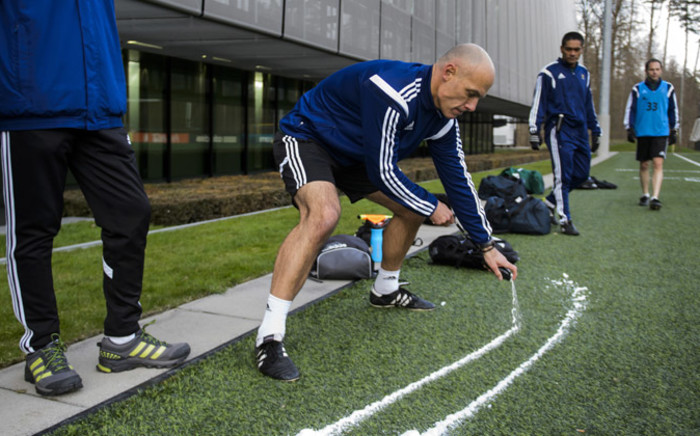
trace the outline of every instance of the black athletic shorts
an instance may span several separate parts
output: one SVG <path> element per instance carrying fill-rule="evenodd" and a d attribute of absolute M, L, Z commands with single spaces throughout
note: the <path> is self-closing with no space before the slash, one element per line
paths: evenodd
<path fill-rule="evenodd" d="M 273 146 L 274 158 L 286 187 L 286 191 L 293 197 L 302 186 L 313 181 L 327 181 L 333 184 L 348 196 L 351 202 L 355 202 L 378 190 L 376 186 L 372 184 L 367 175 L 365 164 L 359 164 L 347 167 L 341 167 L 328 153 L 325 149 L 315 142 L 296 138 L 280 132 L 275 135 Z"/>
<path fill-rule="evenodd" d="M 668 137 L 664 136 L 662 137 L 638 137 L 637 141 L 636 160 L 642 162 L 651 160 L 656 157 L 661 157 L 665 159 L 668 145 Z"/>

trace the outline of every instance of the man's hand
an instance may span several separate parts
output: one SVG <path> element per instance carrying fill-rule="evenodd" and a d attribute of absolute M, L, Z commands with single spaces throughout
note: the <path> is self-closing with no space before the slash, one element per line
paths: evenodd
<path fill-rule="evenodd" d="M 600 136 L 598 135 L 593 135 L 591 139 L 592 139 L 591 146 L 591 150 L 594 154 L 597 151 L 600 145 Z"/>
<path fill-rule="evenodd" d="M 500 251 L 494 247 L 483 253 L 485 262 L 487 266 L 494 274 L 499 280 L 503 280 L 503 276 L 497 267 L 503 267 L 509 269 L 511 272 L 511 280 L 515 280 L 517 277 L 517 267 L 509 262 L 503 255 Z"/>
<path fill-rule="evenodd" d="M 627 138 L 628 142 L 634 143 L 636 140 L 636 138 L 635 133 L 633 128 L 629 128 L 631 129 L 627 129 Z"/>
<path fill-rule="evenodd" d="M 530 139 L 529 141 L 532 149 L 535 150 L 539 150 L 542 141 L 539 135 L 540 134 L 532 134 L 530 135 Z"/>
<path fill-rule="evenodd" d="M 431 222 L 435 225 L 442 226 L 446 226 L 454 223 L 454 214 L 452 210 L 446 205 L 442 202 L 438 201 L 437 207 L 433 213 L 430 217 Z"/>
<path fill-rule="evenodd" d="M 672 129 L 670 132 L 668 143 L 670 145 L 676 144 L 677 142 L 677 131 L 676 129 Z"/>

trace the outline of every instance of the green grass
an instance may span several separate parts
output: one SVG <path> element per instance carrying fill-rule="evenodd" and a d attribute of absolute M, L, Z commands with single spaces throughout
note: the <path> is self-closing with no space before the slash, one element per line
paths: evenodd
<path fill-rule="evenodd" d="M 543 236 L 503 235 L 521 254 L 517 284 L 523 329 L 494 351 L 411 394 L 343 433 L 356 435 L 401 434 L 412 429 L 425 430 L 449 414 L 463 409 L 532 356 L 555 332 L 571 305 L 571 286 L 586 287 L 587 305 L 566 337 L 470 419 L 463 422 L 450 434 L 511 435 L 687 435 L 700 433 L 700 378 L 698 374 L 700 335 L 697 256 L 700 239 L 695 218 L 700 212 L 698 168 L 670 155 L 662 195 L 664 206 L 659 213 L 637 206 L 639 186 L 633 153 L 623 153 L 595 167 L 594 175 L 617 184 L 618 190 L 574 191 L 571 196 L 572 212 L 582 236 L 569 238 L 555 232 Z M 249 435 L 296 434 L 303 428 L 320 429 L 478 349 L 510 328 L 511 289 L 508 282 L 498 283 L 487 272 L 432 265 L 425 252 L 406 262 L 401 274 L 421 296 L 442 304 L 430 314 L 372 309 L 367 302 L 369 281 L 364 281 L 289 317 L 286 346 L 302 373 L 300 381 L 290 384 L 270 380 L 257 374 L 252 353 L 253 336 L 246 337 L 135 396 L 109 406 L 55 432 L 59 435 L 206 434 Z M 573 285 L 565 286 L 556 281 L 566 273 Z M 344 221 L 343 226 L 355 230 L 357 224 Z"/>
<path fill-rule="evenodd" d="M 294 207 L 264 213 L 264 219 L 259 215 L 246 216 L 173 231 L 151 234 L 148 241 L 141 302 L 145 314 L 157 313 L 210 294 L 220 293 L 235 285 L 270 272 L 280 243 L 299 218 Z M 100 333 L 106 312 L 102 292 L 101 245 L 90 248 L 54 253 L 52 265 L 61 326 L 62 339 L 69 344 Z M 24 330 L 14 317 L 7 281 L 7 271 L 3 268 L 0 272 L 0 368 L 24 359 L 17 345 Z M 53 245 L 58 247 L 99 240 L 100 230 L 91 220 L 63 225 Z M 344 213 L 335 233 L 354 234 L 361 223 L 356 217 L 361 213 L 385 213 L 385 209 L 368 201 L 360 201 L 352 206 L 344 196 L 342 202 Z M 542 161 L 522 167 L 548 172 L 549 161 Z M 421 184 L 433 192 L 444 192 L 438 180 Z M 483 176 L 499 173 L 501 169 L 473 174 L 476 187 Z"/>

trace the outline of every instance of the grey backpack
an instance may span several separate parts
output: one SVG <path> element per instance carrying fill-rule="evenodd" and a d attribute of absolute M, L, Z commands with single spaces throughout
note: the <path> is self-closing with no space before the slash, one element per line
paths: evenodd
<path fill-rule="evenodd" d="M 312 278 L 322 280 L 326 279 L 345 280 L 365 279 L 373 277 L 373 264 L 368 244 L 362 239 L 358 237 L 349 235 L 340 234 L 330 237 L 318 254 L 310 274 Z"/>

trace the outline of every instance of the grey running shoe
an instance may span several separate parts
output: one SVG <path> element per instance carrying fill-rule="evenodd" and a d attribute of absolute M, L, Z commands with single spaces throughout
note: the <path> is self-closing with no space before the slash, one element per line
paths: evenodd
<path fill-rule="evenodd" d="M 413 294 L 404 288 L 400 287 L 398 290 L 392 293 L 384 295 L 377 293 L 373 288 L 370 293 L 370 304 L 375 307 L 384 308 L 391 308 L 395 307 L 399 308 L 403 308 L 416 311 L 424 311 L 433 310 L 436 305 Z"/>
<path fill-rule="evenodd" d="M 578 230 L 574 226 L 572 221 L 568 220 L 569 221 L 565 221 L 560 224 L 560 233 L 568 235 L 577 236 L 580 234 Z"/>
<path fill-rule="evenodd" d="M 256 357 L 258 370 L 265 375 L 275 379 L 291 382 L 298 380 L 300 378 L 300 374 L 297 368 L 289 357 L 281 341 L 275 341 L 273 336 L 268 336 L 260 346 L 256 348 Z"/>
<path fill-rule="evenodd" d="M 657 210 L 661 209 L 662 205 L 662 204 L 659 199 L 654 198 L 650 200 L 649 205 L 650 209 L 653 210 Z"/>
<path fill-rule="evenodd" d="M 641 197 L 638 204 L 645 207 L 649 205 L 650 200 L 649 196 L 645 196 L 647 195 Z"/>
<path fill-rule="evenodd" d="M 68 393 L 82 388 L 82 380 L 73 367 L 69 364 L 65 355 L 66 347 L 60 338 L 58 334 L 51 335 L 52 341 L 41 349 L 26 356 L 25 377 L 25 381 L 35 384 L 36 393 L 46 396 L 53 396 Z"/>
<path fill-rule="evenodd" d="M 153 337 L 142 328 L 136 333 L 135 338 L 125 344 L 119 345 L 104 337 L 98 344 L 99 348 L 99 362 L 97 366 L 98 371 L 107 373 L 124 371 L 139 367 L 159 368 L 172 367 L 185 360 L 190 352 L 190 346 L 186 343 L 168 344 Z"/>

